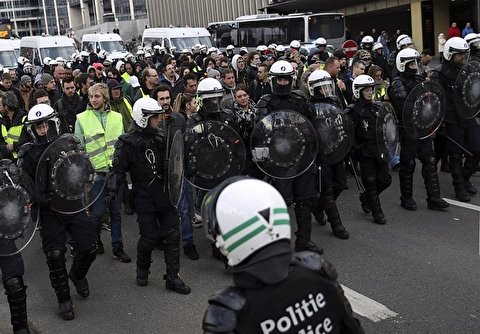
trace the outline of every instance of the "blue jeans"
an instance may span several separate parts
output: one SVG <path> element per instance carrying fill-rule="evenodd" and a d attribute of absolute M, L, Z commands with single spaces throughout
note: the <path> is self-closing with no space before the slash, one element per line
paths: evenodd
<path fill-rule="evenodd" d="M 91 205 L 91 219 L 98 237 L 100 240 L 102 218 L 107 204 L 105 200 L 107 196 L 107 191 L 105 185 L 105 175 L 97 175 L 91 190 L 92 199 L 96 201 Z M 117 195 L 114 200 L 108 203 L 109 214 L 110 218 L 111 229 L 112 249 L 118 249 L 123 248 L 121 225 L 121 209 L 123 188 L 121 187 L 118 191 Z"/>
<path fill-rule="evenodd" d="M 193 230 L 192 226 L 193 210 L 193 186 L 184 180 L 183 185 L 183 192 L 178 206 L 179 216 L 180 214 L 181 230 L 182 240 L 184 244 L 193 243 Z"/>

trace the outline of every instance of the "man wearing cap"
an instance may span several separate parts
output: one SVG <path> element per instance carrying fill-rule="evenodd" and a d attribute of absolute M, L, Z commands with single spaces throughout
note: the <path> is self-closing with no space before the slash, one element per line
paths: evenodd
<path fill-rule="evenodd" d="M 120 83 L 123 95 L 129 99 L 129 101 L 133 101 L 134 97 L 133 89 L 130 83 L 124 80 L 124 79 L 121 75 L 120 71 L 116 68 L 109 68 L 106 73 L 107 73 L 107 77 L 109 81 L 109 79 L 114 79 L 118 82 Z M 108 80 L 107 83 L 108 85 Z"/>
<path fill-rule="evenodd" d="M 121 84 L 115 79 L 112 78 L 107 80 L 107 85 L 109 89 L 109 94 L 110 98 L 109 101 L 111 109 L 116 111 L 120 113 L 122 117 L 124 132 L 127 132 L 128 129 L 132 120 L 132 101 L 127 97 L 123 95 L 122 88 Z"/>
<path fill-rule="evenodd" d="M 56 88 L 56 84 L 55 80 L 53 76 L 47 73 L 42 76 L 42 83 L 43 87 L 47 92 L 49 96 L 50 101 L 50 105 L 55 105 L 56 102 L 60 99 L 61 95 L 57 92 Z"/>
<path fill-rule="evenodd" d="M 95 74 L 94 78 L 93 78 L 96 83 L 104 83 L 106 80 L 106 78 L 103 71 L 104 69 L 104 67 L 102 63 L 97 62 L 97 63 L 92 64 L 92 66 L 95 70 Z"/>
<path fill-rule="evenodd" d="M 131 76 L 130 79 L 130 85 L 132 86 L 133 96 L 134 96 L 138 93 L 140 86 L 140 84 L 138 78 L 135 76 Z"/>
<path fill-rule="evenodd" d="M 19 89 L 20 94 L 22 98 L 25 109 L 23 110 L 28 111 L 30 108 L 29 101 L 29 97 L 30 93 L 32 90 L 32 78 L 28 75 L 23 75 L 20 80 Z"/>

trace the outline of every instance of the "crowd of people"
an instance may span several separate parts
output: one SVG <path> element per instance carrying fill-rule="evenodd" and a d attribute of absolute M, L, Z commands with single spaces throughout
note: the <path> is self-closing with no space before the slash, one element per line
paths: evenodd
<path fill-rule="evenodd" d="M 280 195 L 279 208 L 293 206 L 296 223 L 295 251 L 322 254 L 322 248 L 311 240 L 312 214 L 319 225 L 330 223 L 333 235 L 340 239 L 348 239 L 350 235 L 342 220 L 336 201 L 346 187 L 346 174 L 349 169 L 356 175 L 359 168 L 360 203 L 364 213 L 371 214 L 374 223 L 384 224 L 388 221 L 381 207 L 380 194 L 391 185 L 390 169 L 399 169 L 401 207 L 407 210 L 418 210 L 413 195 L 413 176 L 417 157 L 421 162 L 429 210 L 445 210 L 449 205 L 440 196 L 437 163 L 442 159 L 442 168 L 450 172 L 456 198 L 467 203 L 477 190 L 470 180 L 480 161 L 480 128 L 474 118 L 467 119 L 452 99 L 457 74 L 469 60 L 479 56 L 480 38 L 474 33 L 448 39 L 443 48 L 443 65 L 432 70 L 429 65 L 433 55 L 431 49 L 418 52 L 410 36 L 398 33 L 392 48 L 368 35 L 361 37 L 357 54 L 349 60 L 341 48 L 330 54 L 325 38 L 317 38 L 314 48 L 305 53 L 299 41 L 292 41 L 287 49 L 281 45 L 261 45 L 254 51 L 229 45 L 224 52 L 199 45 L 175 53 L 159 45 L 139 47 L 135 55 L 129 54 L 123 59 L 109 59 L 107 54 L 82 51 L 73 55 L 71 62 L 64 59 L 43 59 L 44 67 L 33 67 L 25 57 L 19 57 L 17 69 L 3 72 L 0 83 L 0 158 L 8 159 L 33 180 L 37 189 L 31 196 L 32 212 L 39 216 L 40 234 L 53 288 L 58 299 L 60 316 L 68 321 L 75 317 L 70 294 L 69 278 L 82 298 L 87 298 L 90 292 L 86 275 L 96 256 L 105 252 L 101 236 L 103 223 L 108 221 L 113 255 L 124 264 L 132 261 L 123 249 L 121 204 L 127 215 L 136 214 L 140 233 L 136 257 L 138 285 L 147 287 L 153 249 L 163 248 L 166 266 L 165 287 L 183 295 L 191 291 L 179 276 L 181 247 L 189 260 L 199 259 L 191 228 L 203 225 L 194 215 L 194 207 L 200 208 L 205 192 L 184 181 L 180 202 L 174 203 L 168 195 L 168 173 L 165 163 L 176 131 L 186 132 L 200 122 L 215 121 L 231 126 L 247 146 L 253 130 L 262 118 L 284 110 L 298 113 L 313 123 L 325 116 L 326 107 L 353 127 L 353 145 L 337 160 L 328 159 L 328 153 L 320 149 L 312 164 L 289 179 L 266 176 L 248 152 L 245 168 L 239 172 L 255 179 L 267 179 Z M 273 253 L 264 253 L 259 262 L 246 264 L 263 249 L 263 243 L 242 251 L 243 238 L 233 245 L 226 241 L 243 225 L 221 220 L 210 212 L 203 219 L 212 238 L 212 255 L 224 262 L 226 267 L 236 272 L 235 284 L 243 289 L 257 289 L 286 279 L 289 266 L 281 265 L 281 272 L 268 273 L 276 259 L 283 265 L 290 233 L 267 239 L 277 247 Z M 38 178 L 38 169 L 57 159 L 66 148 L 87 152 L 95 177 L 88 194 L 90 202 L 67 212 L 59 210 L 51 203 L 65 200 L 51 195 L 50 179 Z M 453 141 L 444 136 L 431 137 L 436 128 L 425 136 L 412 136 L 403 126 L 402 112 L 408 96 L 416 86 L 427 81 L 437 82 L 445 91 L 447 104 L 442 129 Z M 23 282 L 23 262 L 20 253 L 0 260 L 15 333 L 28 333 L 26 306 L 26 288 Z M 347 301 L 334 299 L 343 295 L 327 265 L 323 271 L 332 289 L 326 297 L 345 307 L 332 326 L 343 323 L 341 333 L 361 333 L 361 326 L 353 318 Z M 388 112 L 399 121 L 400 153 L 378 144 L 378 117 L 388 118 Z M 219 316 L 209 308 L 204 325 L 206 332 L 213 332 Z M 317 262 L 298 257 L 297 270 L 315 281 L 299 263 L 307 261 L 307 270 L 319 270 Z M 222 304 L 222 296 L 210 303 L 238 314 L 245 305 Z M 74 259 L 71 270 L 67 273 L 65 257 L 69 247 Z M 278 325 L 273 320 L 261 324 L 264 333 Z M 240 293 L 237 301 L 254 295 Z M 256 330 L 239 323 L 245 332 Z M 245 191 L 249 189 L 240 187 L 234 192 Z M 267 189 L 265 195 L 277 196 Z"/>

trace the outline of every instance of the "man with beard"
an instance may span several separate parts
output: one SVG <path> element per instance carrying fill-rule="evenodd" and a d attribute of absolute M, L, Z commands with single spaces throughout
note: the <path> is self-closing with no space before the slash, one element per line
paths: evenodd
<path fill-rule="evenodd" d="M 68 132 L 73 132 L 74 127 L 76 119 L 76 115 L 84 111 L 85 109 L 80 96 L 76 92 L 76 88 L 74 78 L 70 76 L 63 79 L 61 84 L 62 86 L 62 97 L 55 103 L 53 107 L 56 112 L 60 118 L 62 118 L 65 123 L 68 127 Z"/>
<path fill-rule="evenodd" d="M 131 117 L 132 109 L 132 103 L 129 98 L 123 95 L 122 89 L 122 85 L 115 79 L 110 79 L 106 82 L 109 89 L 109 93 L 110 99 L 109 101 L 111 109 L 121 114 L 123 123 L 124 132 L 127 132 L 132 120 L 132 115 Z"/>
<path fill-rule="evenodd" d="M 134 100 L 134 102 L 143 97 L 149 96 L 153 90 L 157 87 L 159 80 L 157 70 L 149 68 L 147 68 L 142 71 L 140 86 L 142 86 L 140 88 L 135 95 Z"/>
<path fill-rule="evenodd" d="M 19 91 L 23 101 L 25 107 L 25 111 L 27 111 L 30 109 L 29 100 L 29 96 L 32 90 L 32 78 L 28 75 L 23 75 L 21 78 L 19 87 Z"/>
<path fill-rule="evenodd" d="M 88 91 L 90 102 L 89 107 L 83 112 L 77 115 L 77 120 L 75 126 L 75 135 L 82 141 L 84 141 L 85 149 L 96 172 L 97 176 L 91 190 L 91 197 L 96 199 L 91 208 L 91 219 L 96 230 L 97 238 L 97 254 L 104 254 L 104 248 L 101 239 L 101 223 L 107 204 L 110 218 L 111 228 L 111 240 L 114 258 L 123 263 L 131 262 L 131 258 L 124 252 L 121 227 L 121 215 L 120 211 L 121 207 L 122 189 L 119 190 L 117 196 L 108 200 L 107 195 L 107 189 L 103 186 L 107 177 L 107 174 L 112 166 L 112 162 L 115 143 L 120 135 L 124 133 L 123 128 L 122 116 L 118 113 L 110 109 L 108 89 L 107 85 L 100 83 L 90 87 Z"/>

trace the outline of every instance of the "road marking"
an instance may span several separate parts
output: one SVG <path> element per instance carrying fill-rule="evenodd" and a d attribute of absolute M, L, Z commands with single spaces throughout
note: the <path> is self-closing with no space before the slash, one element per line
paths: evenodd
<path fill-rule="evenodd" d="M 396 312 L 392 311 L 382 304 L 349 288 L 343 285 L 342 285 L 345 295 L 349 301 L 353 311 L 357 314 L 367 318 L 374 322 L 378 322 L 386 319 L 391 318 L 398 316 Z"/>
<path fill-rule="evenodd" d="M 480 206 L 475 205 L 458 201 L 449 199 L 448 198 L 444 198 L 445 201 L 452 205 L 453 205 L 469 209 L 479 212 L 480 212 Z M 479 245 L 478 250 L 480 256 L 480 213 L 479 215 Z"/>
<path fill-rule="evenodd" d="M 480 212 L 480 206 L 475 205 L 458 201 L 446 198 L 443 198 L 446 202 L 452 205 L 453 205 L 469 209 Z"/>

